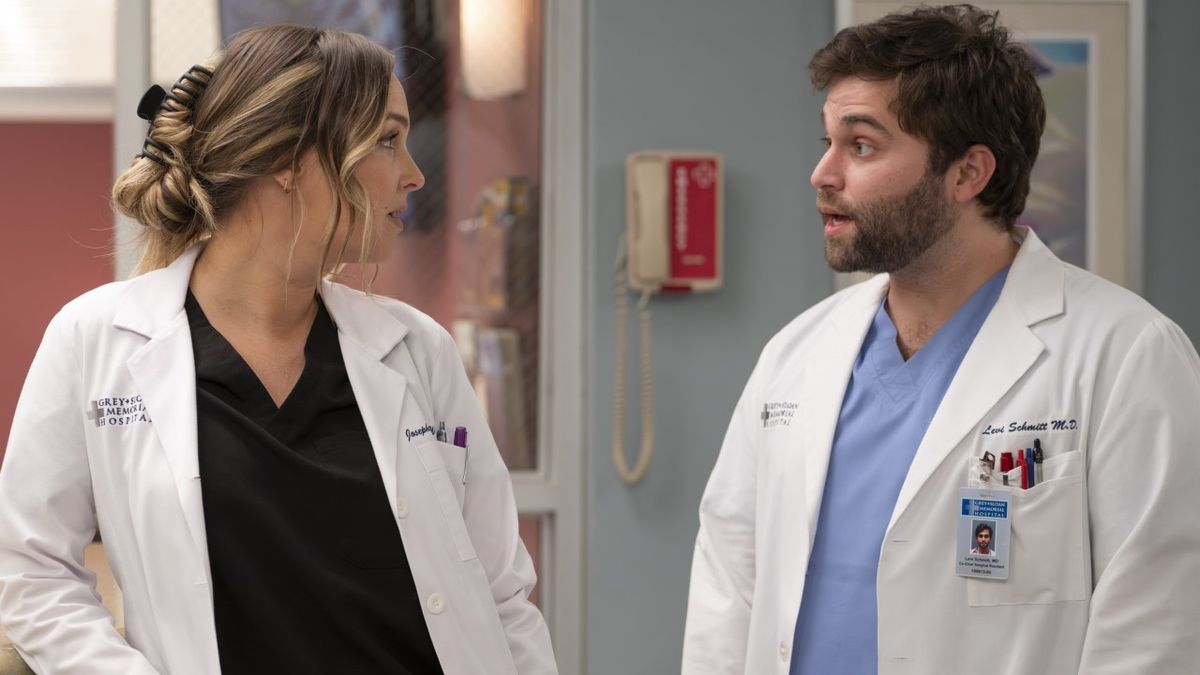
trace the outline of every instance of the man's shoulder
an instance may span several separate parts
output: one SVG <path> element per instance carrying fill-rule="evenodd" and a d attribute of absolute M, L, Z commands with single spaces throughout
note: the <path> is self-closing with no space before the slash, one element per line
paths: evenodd
<path fill-rule="evenodd" d="M 799 314 L 773 335 L 764 348 L 764 355 L 781 356 L 802 348 L 823 334 L 825 330 L 844 322 L 844 318 L 848 313 L 859 319 L 864 312 L 872 312 L 877 308 L 887 281 L 887 275 L 878 275 L 869 279 L 836 292 Z"/>
<path fill-rule="evenodd" d="M 1090 272 L 1064 262 L 1063 311 L 1061 320 L 1068 326 L 1085 328 L 1092 336 L 1097 337 L 1109 334 L 1138 334 L 1149 325 L 1156 322 L 1171 322 L 1168 318 L 1148 301 L 1132 291 Z"/>
<path fill-rule="evenodd" d="M 1071 264 L 1059 262 L 1063 270 L 1060 311 L 1030 323 L 1030 330 L 1046 347 L 1053 358 L 1064 358 L 1082 367 L 1107 369 L 1148 357 L 1157 365 L 1151 369 L 1140 366 L 1148 378 L 1158 367 L 1194 369 L 1199 366 L 1191 342 L 1178 325 L 1149 302 L 1132 291 Z M 1028 288 L 1008 301 L 1019 303 L 1025 301 L 1037 304 L 1037 288 Z"/>
<path fill-rule="evenodd" d="M 1105 313 L 1116 321 L 1132 318 L 1159 317 L 1161 313 L 1145 299 L 1132 291 L 1098 275 L 1070 264 L 1064 262 L 1064 293 L 1067 304 L 1066 310 L 1089 311 L 1103 307 Z"/>

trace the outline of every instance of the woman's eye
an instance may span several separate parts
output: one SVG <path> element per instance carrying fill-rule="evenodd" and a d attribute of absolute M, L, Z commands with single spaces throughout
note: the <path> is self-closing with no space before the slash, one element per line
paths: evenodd
<path fill-rule="evenodd" d="M 399 136 L 399 132 L 394 132 L 385 136 L 379 141 L 379 145 L 389 149 L 393 149 L 396 147 Z"/>

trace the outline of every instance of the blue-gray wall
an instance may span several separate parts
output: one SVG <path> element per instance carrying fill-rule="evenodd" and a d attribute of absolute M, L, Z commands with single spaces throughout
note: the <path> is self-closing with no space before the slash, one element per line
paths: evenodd
<path fill-rule="evenodd" d="M 587 467 L 586 672 L 592 675 L 634 675 L 678 672 L 691 550 L 697 525 L 696 509 L 733 406 L 764 342 L 785 322 L 832 291 L 832 278 L 823 261 L 821 229 L 807 177 L 821 150 L 818 117 L 821 99 L 808 87 L 806 61 L 833 33 L 833 0 L 779 0 L 733 3 L 723 0 L 593 0 L 588 3 L 588 128 Z M 662 297 L 653 299 L 655 402 L 658 447 L 647 479 L 633 488 L 620 483 L 610 459 L 614 343 L 612 270 L 618 235 L 624 230 L 624 155 L 633 150 L 666 147 L 714 150 L 726 157 L 726 286 L 716 293 L 688 298 Z M 1193 201 L 1200 192 L 1200 136 L 1192 119 L 1200 107 L 1195 69 L 1200 48 L 1189 32 L 1200 23 L 1200 4 L 1190 0 L 1152 0 L 1148 11 L 1146 295 L 1180 323 L 1195 340 L 1200 339 L 1200 264 L 1200 230 Z M 630 316 L 629 410 L 624 439 L 632 463 L 638 438 L 636 313 Z"/>
<path fill-rule="evenodd" d="M 1178 323 L 1188 334 L 1194 344 L 1200 344 L 1200 211 L 1200 126 L 1196 120 L 1200 107 L 1200 43 L 1196 41 L 1195 29 L 1200 26 L 1200 3 L 1193 0 L 1147 0 L 1145 213 L 1145 297 Z"/>
<path fill-rule="evenodd" d="M 589 173 L 588 418 L 587 612 L 587 673 L 622 675 L 678 672 L 691 553 L 697 526 L 696 509 L 731 411 L 764 342 L 789 319 L 831 292 L 833 280 L 823 262 L 821 230 L 808 177 L 820 151 L 819 102 L 808 85 L 806 64 L 813 51 L 828 40 L 834 23 L 831 1 L 773 0 L 739 4 L 721 0 L 593 0 L 589 5 L 588 169 Z M 726 284 L 719 292 L 691 297 L 657 297 L 652 300 L 657 448 L 649 474 L 641 484 L 628 488 L 616 477 L 610 457 L 614 346 L 613 266 L 618 237 L 625 227 L 624 156 L 633 150 L 659 148 L 705 149 L 724 155 L 726 175 Z M 636 310 L 630 316 L 629 412 L 625 439 L 631 463 L 636 453 L 639 427 Z"/>

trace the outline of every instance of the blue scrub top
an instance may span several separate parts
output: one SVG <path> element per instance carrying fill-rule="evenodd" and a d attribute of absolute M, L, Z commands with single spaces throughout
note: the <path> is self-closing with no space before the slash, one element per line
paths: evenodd
<path fill-rule="evenodd" d="M 800 611 L 796 622 L 790 674 L 797 675 L 852 675 L 877 672 L 877 568 L 884 535 L 909 466 L 932 418 L 969 347 L 1000 294 L 1008 272 L 1007 266 L 983 284 L 907 362 L 903 359 L 897 345 L 897 332 L 882 302 L 857 357 L 844 398 L 835 435 Z"/>

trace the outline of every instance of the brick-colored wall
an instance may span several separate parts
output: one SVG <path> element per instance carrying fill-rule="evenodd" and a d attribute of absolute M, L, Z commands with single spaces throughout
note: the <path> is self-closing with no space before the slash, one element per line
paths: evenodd
<path fill-rule="evenodd" d="M 30 363 L 50 318 L 70 299 L 113 278 L 111 253 L 112 221 L 109 196 L 112 180 L 112 129 L 109 123 L 10 123 L 0 123 L 0 272 L 0 313 L 3 317 L 0 335 L 0 461 L 6 448 L 14 408 Z"/>

